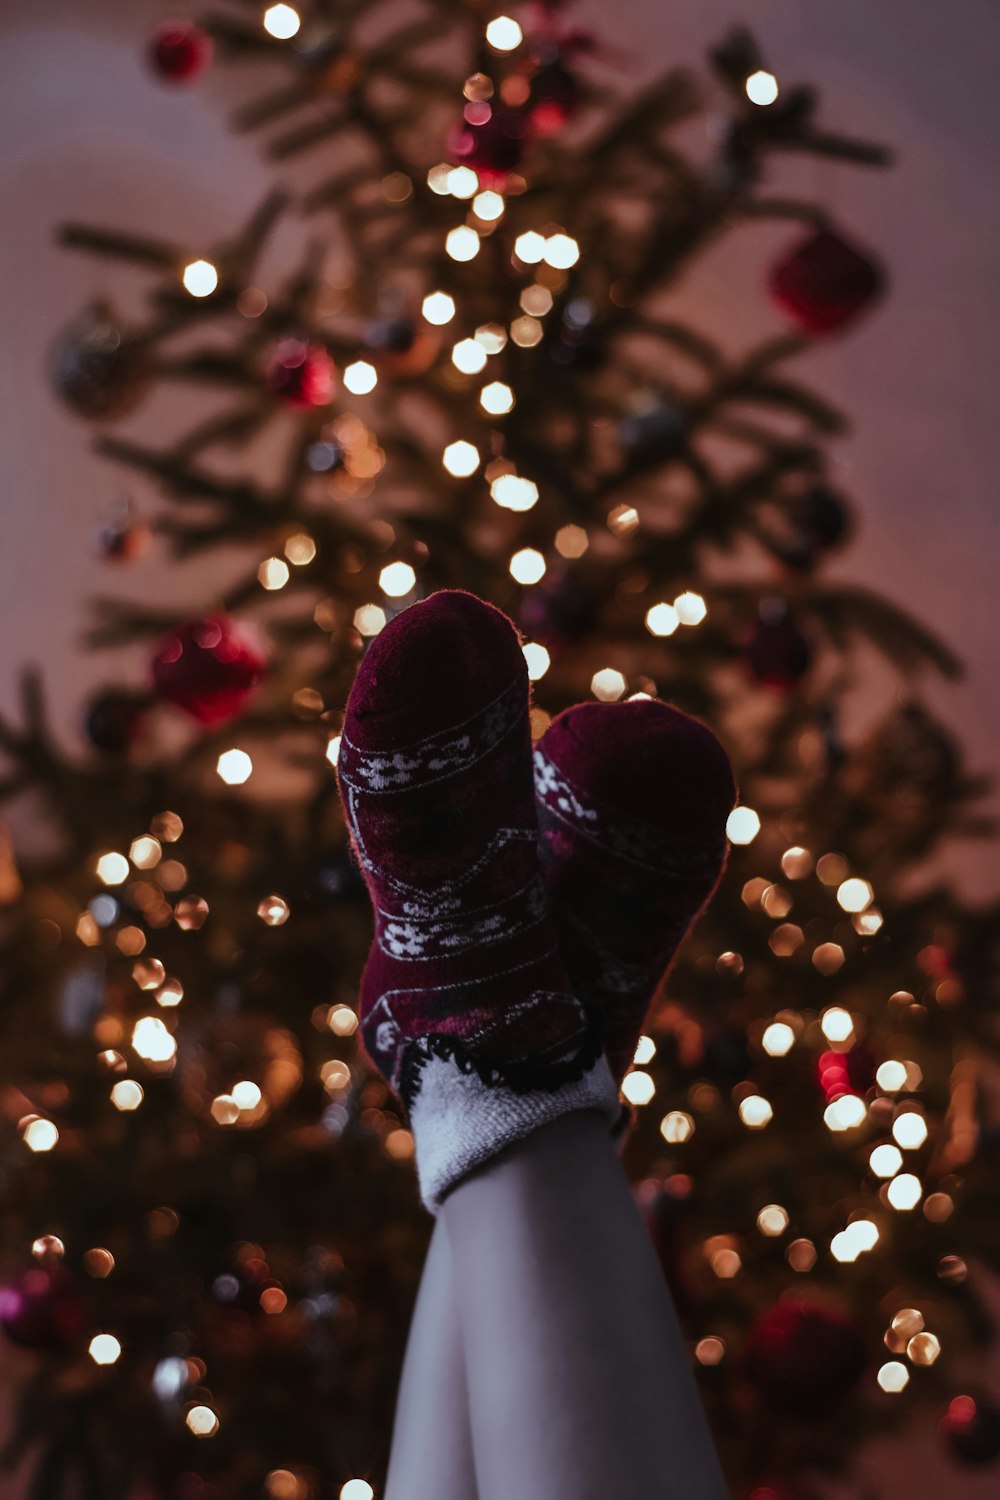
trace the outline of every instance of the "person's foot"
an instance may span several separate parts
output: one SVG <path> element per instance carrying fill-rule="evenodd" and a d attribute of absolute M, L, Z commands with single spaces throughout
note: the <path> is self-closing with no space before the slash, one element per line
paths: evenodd
<path fill-rule="evenodd" d="M 687 933 L 715 890 L 727 856 L 726 821 L 737 797 L 733 774 L 725 748 L 705 725 L 659 700 L 637 700 L 614 704 L 584 703 L 558 714 L 535 747 L 534 760 L 543 867 L 553 906 L 563 957 L 576 993 L 585 1004 L 598 1006 L 605 1019 L 605 1045 L 614 1078 L 619 1081 L 630 1066 L 652 996 Z"/>
<path fill-rule="evenodd" d="M 347 706 L 338 765 L 340 788 L 355 851 L 375 910 L 375 938 L 362 979 L 360 1031 L 371 1059 L 403 1099 L 413 1129 L 422 1195 L 432 1209 L 462 1176 L 544 1122 L 572 1109 L 597 1107 L 613 1117 L 617 1095 L 602 1053 L 600 1016 L 574 994 L 565 974 L 540 865 L 528 715 L 530 685 L 516 630 L 500 611 L 465 592 L 442 591 L 400 613 L 375 639 L 358 672 Z"/>

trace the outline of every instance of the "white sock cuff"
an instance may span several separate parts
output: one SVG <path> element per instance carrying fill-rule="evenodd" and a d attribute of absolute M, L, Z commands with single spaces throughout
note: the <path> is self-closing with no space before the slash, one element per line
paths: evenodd
<path fill-rule="evenodd" d="M 432 1056 L 422 1066 L 419 1092 L 410 1110 L 410 1123 L 414 1136 L 421 1198 L 430 1212 L 436 1214 L 446 1194 L 467 1175 L 539 1127 L 572 1111 L 596 1109 L 614 1123 L 620 1115 L 619 1092 L 603 1054 L 584 1076 L 553 1091 L 517 1093 L 501 1085 L 486 1085 L 475 1072 L 465 1072 L 452 1060 Z"/>

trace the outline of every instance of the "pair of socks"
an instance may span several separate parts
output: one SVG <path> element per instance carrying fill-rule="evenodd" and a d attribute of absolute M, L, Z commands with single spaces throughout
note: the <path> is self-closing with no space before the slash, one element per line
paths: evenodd
<path fill-rule="evenodd" d="M 421 1196 L 432 1213 L 462 1178 L 541 1125 L 575 1109 L 597 1109 L 612 1122 L 620 1117 L 618 1085 L 630 1062 L 653 993 L 685 934 L 717 884 L 726 855 L 725 822 L 736 796 L 728 757 L 711 730 L 657 700 L 581 705 L 558 716 L 532 750 L 529 720 L 530 686 L 517 630 L 501 611 L 463 591 L 442 591 L 398 614 L 375 639 L 359 670 L 348 702 L 337 769 L 353 847 L 374 906 L 375 938 L 361 981 L 361 1030 L 366 1052 L 403 1101 L 414 1139 Z"/>

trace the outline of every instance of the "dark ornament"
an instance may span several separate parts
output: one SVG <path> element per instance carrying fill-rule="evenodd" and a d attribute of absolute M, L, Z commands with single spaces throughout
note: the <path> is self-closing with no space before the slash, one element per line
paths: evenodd
<path fill-rule="evenodd" d="M 138 738 L 149 702 L 149 696 L 117 689 L 108 689 L 97 695 L 90 703 L 85 712 L 84 727 L 87 738 L 95 748 L 108 754 L 123 754 L 131 748 Z"/>
<path fill-rule="evenodd" d="M 520 604 L 519 619 L 522 630 L 532 640 L 554 648 L 563 648 L 581 641 L 595 629 L 598 616 L 595 601 L 576 575 L 566 570 L 551 570 L 540 583 L 524 593 Z"/>
<path fill-rule="evenodd" d="M 151 666 L 156 697 L 178 706 L 203 725 L 217 725 L 239 712 L 261 677 L 265 666 L 264 656 L 251 633 L 224 614 L 197 619 L 175 628 L 161 642 Z"/>
<path fill-rule="evenodd" d="M 37 1264 L 31 1266 L 0 1287 L 0 1326 L 12 1342 L 26 1348 L 54 1352 L 71 1348 L 81 1336 L 86 1325 L 86 1304 L 75 1278 L 65 1266 L 57 1264 L 46 1267 Z"/>
<path fill-rule="evenodd" d="M 1000 1408 L 988 1401 L 966 1395 L 960 1395 L 952 1399 L 940 1428 L 948 1447 L 956 1459 L 971 1467 L 991 1463 L 1000 1457 Z"/>
<path fill-rule="evenodd" d="M 95 301 L 66 329 L 56 345 L 52 365 L 52 378 L 57 393 L 72 410 L 91 420 L 115 420 L 127 415 L 141 401 L 148 387 L 148 371 L 145 353 L 136 340 L 126 335 L 115 319 L 108 304 Z"/>
<path fill-rule="evenodd" d="M 646 395 L 633 405 L 633 409 L 618 421 L 617 430 L 620 443 L 630 463 L 641 465 L 659 460 L 665 461 L 674 456 L 682 449 L 687 431 L 687 418 L 682 409 L 661 395 Z"/>
<path fill-rule="evenodd" d="M 845 542 L 851 532 L 851 513 L 846 501 L 827 485 L 815 484 L 792 498 L 788 510 L 789 536 L 780 548 L 781 559 L 789 566 L 804 571 L 811 569 L 827 553 Z"/>
<path fill-rule="evenodd" d="M 336 381 L 336 371 L 332 360 L 324 348 L 297 338 L 286 338 L 275 348 L 268 363 L 265 377 L 268 390 L 291 406 L 303 409 L 327 405 L 333 397 Z"/>
<path fill-rule="evenodd" d="M 804 676 L 812 663 L 812 647 L 795 624 L 782 600 L 766 600 L 761 603 L 759 619 L 742 642 L 742 652 L 753 675 L 760 683 L 781 690 L 792 689 Z"/>
<path fill-rule="evenodd" d="M 821 335 L 840 330 L 856 319 L 862 311 L 882 294 L 886 280 L 884 269 L 873 258 L 832 230 L 812 231 L 774 264 L 769 275 L 769 290 L 777 302 L 807 334 Z"/>
<path fill-rule="evenodd" d="M 551 43 L 536 49 L 536 67 L 529 80 L 530 90 L 528 113 L 532 129 L 540 137 L 552 135 L 560 131 L 579 109 L 583 96 L 581 84 L 558 47 Z"/>
<path fill-rule="evenodd" d="M 369 349 L 376 353 L 405 354 L 412 348 L 416 334 L 414 322 L 407 316 L 377 320 L 369 328 L 366 339 Z"/>
<path fill-rule="evenodd" d="M 844 1315 L 806 1302 L 784 1298 L 760 1315 L 749 1333 L 741 1355 L 744 1376 L 777 1414 L 806 1422 L 826 1419 L 854 1390 L 868 1366 L 867 1346 L 855 1324 Z"/>
<path fill-rule="evenodd" d="M 152 69 L 162 80 L 172 83 L 188 82 L 200 74 L 212 61 L 214 46 L 211 36 L 197 24 L 188 20 L 179 19 L 165 22 L 155 29 L 149 41 L 148 56 Z"/>
<path fill-rule="evenodd" d="M 502 185 L 508 175 L 520 165 L 529 140 L 529 119 L 523 111 L 494 101 L 472 101 L 466 105 L 461 123 L 453 130 L 448 142 L 448 153 L 451 158 L 475 170 L 483 187 Z"/>

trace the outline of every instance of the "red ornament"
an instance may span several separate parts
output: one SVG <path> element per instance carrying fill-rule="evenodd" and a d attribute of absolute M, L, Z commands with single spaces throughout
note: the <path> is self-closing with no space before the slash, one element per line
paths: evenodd
<path fill-rule="evenodd" d="M 66 1267 L 58 1264 L 47 1267 L 34 1264 L 0 1288 L 0 1326 L 12 1342 L 27 1348 L 52 1351 L 70 1347 L 78 1340 L 86 1325 L 86 1306 L 76 1281 Z"/>
<path fill-rule="evenodd" d="M 867 1348 L 855 1324 L 845 1316 L 815 1304 L 789 1299 L 777 1302 L 757 1319 L 747 1338 L 742 1355 L 742 1368 L 747 1379 L 776 1411 L 806 1421 L 823 1419 L 854 1390 L 868 1364 Z"/>
<path fill-rule="evenodd" d="M 203 725 L 215 725 L 233 717 L 242 707 L 263 673 L 265 660 L 252 635 L 225 615 L 216 615 L 195 620 L 174 628 L 162 641 L 151 664 L 155 692 L 160 699 L 177 705 Z"/>
<path fill-rule="evenodd" d="M 953 1455 L 967 1465 L 976 1466 L 991 1463 L 1000 1455 L 1000 1410 L 992 1402 L 967 1395 L 958 1395 L 950 1401 L 947 1413 L 940 1423 L 940 1429 Z"/>
<path fill-rule="evenodd" d="M 297 338 L 286 338 L 274 349 L 267 367 L 266 384 L 271 393 L 293 406 L 304 409 L 329 404 L 335 389 L 335 366 L 325 349 Z"/>
<path fill-rule="evenodd" d="M 211 36 L 195 23 L 187 20 L 172 20 L 162 24 L 153 33 L 149 41 L 148 56 L 152 68 L 165 82 L 178 83 L 190 81 L 205 69 L 212 60 L 214 45 Z"/>
<path fill-rule="evenodd" d="M 843 1053 L 830 1050 L 823 1052 L 818 1059 L 817 1070 L 821 1087 L 828 1102 L 848 1093 L 863 1095 L 875 1082 L 876 1058 L 865 1043 L 858 1043 Z"/>
<path fill-rule="evenodd" d="M 528 118 L 523 111 L 496 101 L 473 101 L 466 105 L 461 123 L 453 131 L 448 143 L 448 155 L 475 170 L 483 186 L 501 186 L 509 173 L 520 165 L 528 142 Z"/>
<path fill-rule="evenodd" d="M 780 306 L 809 334 L 820 335 L 841 329 L 858 316 L 862 310 L 882 293 L 885 285 L 885 274 L 880 264 L 832 230 L 820 230 L 809 234 L 773 266 L 769 278 L 769 290 Z"/>

